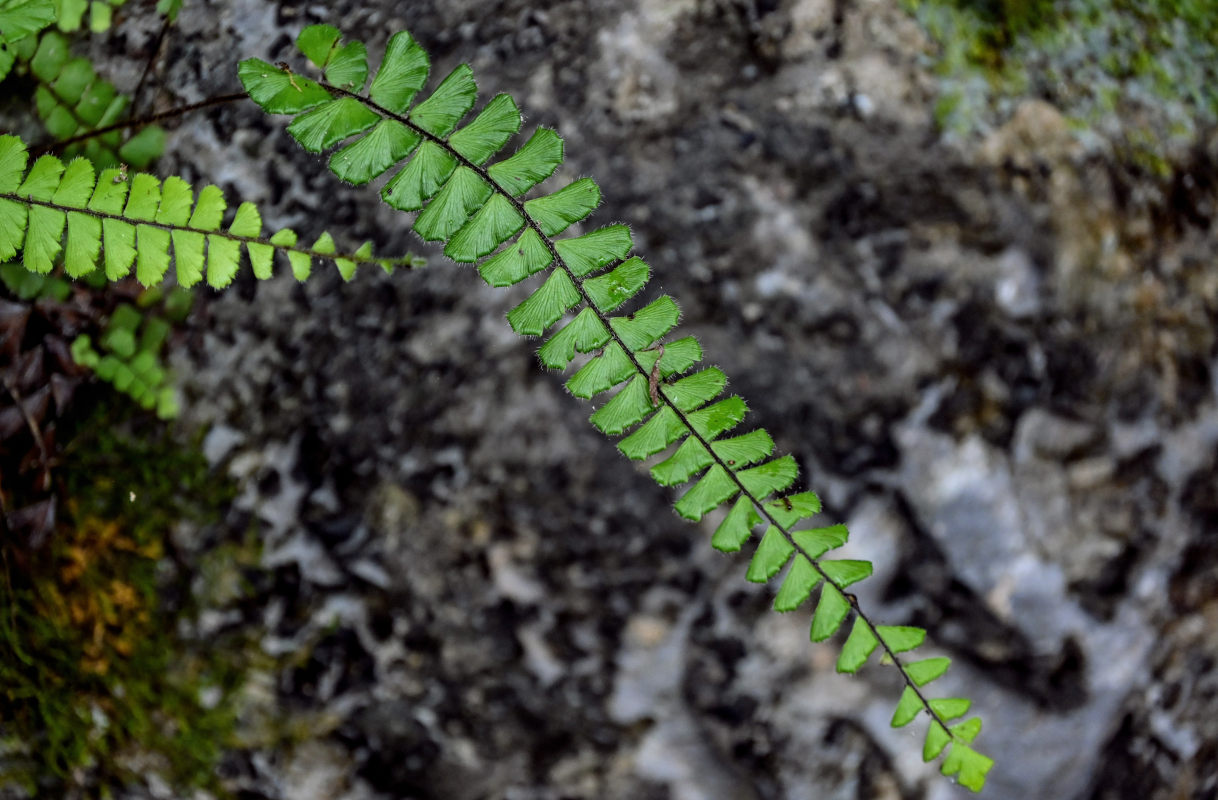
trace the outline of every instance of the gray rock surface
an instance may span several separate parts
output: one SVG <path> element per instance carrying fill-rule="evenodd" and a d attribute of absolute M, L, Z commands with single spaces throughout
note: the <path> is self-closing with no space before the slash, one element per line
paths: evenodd
<path fill-rule="evenodd" d="M 926 625 L 933 650 L 956 660 L 941 689 L 970 695 L 987 723 L 979 745 L 997 758 L 987 798 L 1213 798 L 1218 790 L 1218 463 L 1218 235 L 1214 232 L 1215 138 L 1164 183 L 1077 143 L 1054 108 L 1031 100 L 986 141 L 949 146 L 935 133 L 925 39 L 893 0 L 726 0 L 310 4 L 188 0 L 157 73 L 162 105 L 233 90 L 237 57 L 289 58 L 298 28 L 330 21 L 379 52 L 391 31 L 408 27 L 432 54 L 436 76 L 468 60 L 486 96 L 511 91 L 533 125 L 554 125 L 569 144 L 558 181 L 593 174 L 605 192 L 597 222 L 627 220 L 661 287 L 682 303 L 685 332 L 695 334 L 826 502 L 828 516 L 852 526 L 851 554 L 877 564 L 859 599 L 886 623 Z M 671 498 L 585 422 L 588 406 L 568 396 L 501 319 L 528 289 L 494 290 L 420 245 L 373 191 L 343 187 L 255 108 L 243 104 L 192 117 L 174 131 L 162 170 L 207 178 L 262 206 L 270 223 L 432 257 L 421 273 L 239 286 L 207 303 L 178 362 L 189 423 L 213 426 L 205 447 L 245 487 L 237 508 L 262 525 L 266 577 L 241 624 L 266 627 L 263 649 L 294 664 L 267 676 L 251 702 L 313 721 L 304 739 L 271 741 L 232 761 L 230 783 L 250 798 L 767 798 L 945 798 L 962 792 L 920 762 L 920 735 L 887 727 L 899 690 L 891 671 L 872 666 L 857 678 L 835 674 L 836 646 L 807 643 L 807 612 L 778 616 L 768 610 L 773 589 L 744 582 L 745 561 L 711 552 L 708 526 L 686 526 L 668 509 Z M 144 44 L 154 31 L 130 21 L 130 41 Z"/>

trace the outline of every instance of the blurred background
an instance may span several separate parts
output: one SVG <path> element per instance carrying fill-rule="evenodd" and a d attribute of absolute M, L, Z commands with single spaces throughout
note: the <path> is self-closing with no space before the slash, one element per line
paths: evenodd
<path fill-rule="evenodd" d="M 186 0 L 172 23 L 150 3 L 118 4 L 106 29 L 64 36 L 146 114 L 237 91 L 236 60 L 253 56 L 305 68 L 292 43 L 302 26 L 324 21 L 367 43 L 374 64 L 392 32 L 407 28 L 431 54 L 433 81 L 467 61 L 486 100 L 501 90 L 516 96 L 527 123 L 557 128 L 569 157 L 548 187 L 591 174 L 606 198 L 590 224 L 623 221 L 693 334 L 825 502 L 826 520 L 850 525 L 849 556 L 874 561 L 859 601 L 884 623 L 926 626 L 927 652 L 954 659 L 936 694 L 969 696 L 986 723 L 977 746 L 996 760 L 984 797 L 1078 800 L 1218 797 L 1218 268 L 1214 222 L 1218 155 L 1218 11 L 1209 0 L 627 0 L 278 3 Z M 148 168 L 259 203 L 268 225 L 428 258 L 426 270 L 388 275 L 367 268 L 347 284 L 327 265 L 307 284 L 242 276 L 226 293 L 197 290 L 189 316 L 161 296 L 131 295 L 173 324 L 157 341 L 174 422 L 159 422 L 81 371 L 70 376 L 84 398 L 57 424 L 64 453 L 45 465 L 10 392 L 3 458 L 5 500 L 60 493 L 6 528 L 0 797 L 541 800 L 588 798 L 651 800 L 965 797 L 920 758 L 923 727 L 889 728 L 900 680 L 876 664 L 851 677 L 833 671 L 840 643 L 808 644 L 808 612 L 772 613 L 774 588 L 745 582 L 746 561 L 709 548 L 715 520 L 689 526 L 670 511 L 672 498 L 585 421 L 591 407 L 571 397 L 502 319 L 531 287 L 495 290 L 421 243 L 371 189 L 345 187 L 250 102 L 232 102 L 164 121 L 163 155 Z M 50 299 L 7 281 L 0 325 L 25 318 L 5 367 L 14 382 L 38 331 L 73 329 Z M 40 81 L 19 65 L 5 82 L 4 124 L 36 144 L 56 139 L 20 110 Z M 54 301 L 89 308 L 100 347 L 113 335 L 114 297 L 77 294 Z"/>

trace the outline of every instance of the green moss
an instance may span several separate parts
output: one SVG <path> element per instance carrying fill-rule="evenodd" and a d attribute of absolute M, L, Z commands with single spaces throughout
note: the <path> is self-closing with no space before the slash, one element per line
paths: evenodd
<path fill-rule="evenodd" d="M 197 448 L 182 448 L 157 421 L 122 410 L 130 404 L 117 397 L 84 423 L 64 452 L 60 496 L 72 499 L 61 504 L 60 519 L 49 546 L 33 553 L 6 545 L 0 549 L 0 747 L 0 783 L 19 783 L 43 797 L 76 783 L 102 788 L 126 784 L 151 769 L 181 788 L 201 786 L 216 790 L 215 767 L 226 745 L 234 741 L 236 697 L 244 672 L 241 642 L 190 642 L 178 635 L 179 625 L 197 614 L 197 602 L 188 589 L 190 575 L 165 557 L 170 530 L 184 519 L 203 524 L 232 497 L 232 487 L 211 473 Z M 228 548 L 208 555 L 209 569 L 237 571 L 257 555 Z"/>
<path fill-rule="evenodd" d="M 935 109 L 942 127 L 964 135 L 1001 122 L 1021 97 L 1030 96 L 1050 100 L 1067 115 L 1107 134 L 1122 151 L 1139 153 L 1138 159 L 1162 160 L 1173 144 L 1189 143 L 1198 125 L 1218 121 L 1218 18 L 1211 0 L 902 0 L 938 45 L 934 66 L 941 78 L 943 96 L 955 98 Z M 1129 135 L 1127 118 L 1144 131 Z M 1143 153 L 1149 140 L 1152 153 Z"/>

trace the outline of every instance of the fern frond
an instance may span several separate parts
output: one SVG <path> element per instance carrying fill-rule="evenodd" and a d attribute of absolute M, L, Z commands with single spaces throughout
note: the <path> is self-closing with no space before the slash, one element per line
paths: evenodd
<path fill-rule="evenodd" d="M 325 233 L 310 247 L 298 247 L 295 231 L 282 228 L 267 239 L 261 238 L 263 222 L 255 204 L 241 202 L 226 229 L 221 228 L 228 202 L 219 188 L 206 185 L 196 194 L 191 184 L 175 176 L 162 181 L 146 173 L 127 174 L 125 169 L 104 169 L 97 175 L 90 160 L 80 157 L 65 164 L 54 156 L 42 156 L 27 169 L 29 155 L 24 143 L 13 135 L 0 135 L 0 263 L 20 256 L 26 270 L 40 275 L 50 272 L 61 255 L 66 274 L 77 279 L 101 267 L 110 281 L 125 278 L 134 266 L 136 279 L 147 287 L 161 282 L 173 264 L 178 284 L 187 288 L 203 280 L 216 289 L 227 286 L 236 275 L 244 248 L 256 278 L 270 278 L 274 253 L 283 253 L 298 280 L 308 277 L 314 257 L 333 261 L 344 278 L 349 280 L 358 264 L 376 263 L 388 271 L 397 266 L 418 266 L 415 258 L 374 258 L 370 242 L 351 253 L 338 253 L 331 235 Z"/>
<path fill-rule="evenodd" d="M 99 378 L 112 384 L 117 390 L 126 394 L 146 409 L 154 410 L 161 419 L 170 419 L 176 416 L 179 410 L 175 391 L 169 379 L 171 374 L 159 355 L 170 332 L 170 323 L 164 318 L 150 314 L 146 309 L 123 303 L 114 309 L 97 343 L 102 348 L 99 352 L 90 336 L 81 333 L 72 343 L 70 350 L 73 361 L 94 371 Z"/>
<path fill-rule="evenodd" d="M 722 551 L 737 550 L 762 527 L 764 531 L 745 577 L 768 582 L 790 564 L 774 602 L 779 610 L 793 610 L 819 592 L 809 637 L 816 642 L 832 637 L 853 612 L 856 621 L 837 668 L 855 673 L 877 648 L 900 672 L 906 684 L 893 725 L 905 724 L 924 711 L 931 720 L 923 754 L 930 760 L 951 746 L 941 770 L 979 791 L 992 762 L 971 748 L 981 720 L 947 724 L 968 709 L 960 700 L 927 700 L 921 688 L 946 670 L 946 658 L 903 663 L 897 656 L 922 643 L 922 629 L 875 625 L 846 588 L 872 574 L 870 562 L 823 557 L 846 542 L 846 526 L 796 528 L 820 511 L 820 500 L 810 492 L 787 493 L 797 476 L 796 462 L 789 454 L 773 458 L 773 439 L 761 429 L 721 439 L 744 421 L 748 408 L 738 396 L 723 396 L 727 379 L 716 367 L 690 373 L 703 354 L 693 338 L 667 340 L 680 319 L 677 303 L 665 295 L 636 306 L 651 269 L 632 253 L 629 231 L 619 224 L 564 239 L 554 237 L 590 216 L 602 198 L 595 182 L 584 177 L 552 192 L 529 196 L 563 161 L 562 140 L 553 131 L 537 130 L 511 156 L 489 163 L 521 125 L 515 104 L 501 94 L 464 126 L 460 124 L 475 102 L 475 83 L 467 65 L 458 67 L 421 102 L 411 105 L 425 83 L 430 62 L 409 33 L 395 33 L 365 96 L 366 48 L 358 42 L 343 43 L 339 29 L 326 25 L 305 27 L 296 43 L 323 76 L 318 82 L 258 59 L 243 60 L 238 74 L 248 94 L 268 112 L 295 115 L 287 130 L 306 150 L 317 152 L 342 144 L 329 162 L 341 179 L 360 184 L 395 171 L 381 192 L 384 201 L 402 211 L 418 211 L 413 228 L 423 239 L 440 241 L 453 261 L 478 263 L 479 274 L 492 286 L 509 286 L 545 270 L 549 273 L 528 298 L 507 313 L 508 324 L 522 336 L 547 336 L 538 353 L 544 366 L 566 370 L 577 352 L 594 353 L 566 382 L 572 394 L 586 399 L 617 389 L 589 418 L 604 434 L 623 437 L 617 445 L 629 458 L 642 459 L 671 450 L 651 471 L 660 485 L 692 484 L 674 505 L 680 515 L 696 522 L 723 505 L 732 504 L 711 542 Z"/>
<path fill-rule="evenodd" d="M 13 51 L 24 62 L 28 62 L 28 71 L 37 83 L 34 94 L 35 108 L 49 134 L 59 141 L 80 138 L 94 131 L 111 127 L 120 120 L 131 100 L 111 83 L 98 76 L 88 58 L 70 56 L 68 39 L 56 31 L 47 31 L 37 39 L 28 38 L 17 45 Z M 165 134 L 159 126 L 149 125 L 124 142 L 122 129 L 118 129 L 87 139 L 80 145 L 73 145 L 65 150 L 65 155 L 83 154 L 100 167 L 115 166 L 121 162 L 141 169 L 160 156 L 164 148 Z"/>

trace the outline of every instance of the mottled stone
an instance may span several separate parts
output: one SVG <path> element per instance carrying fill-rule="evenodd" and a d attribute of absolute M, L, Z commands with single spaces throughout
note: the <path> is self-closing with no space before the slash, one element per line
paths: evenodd
<path fill-rule="evenodd" d="M 987 798 L 1135 798 L 1202 795 L 1213 787 L 1212 595 L 1212 475 L 1204 466 L 1218 441 L 1212 155 L 1201 148 L 1167 187 L 1095 148 L 1081 147 L 1058 110 L 1031 100 L 985 142 L 954 145 L 937 136 L 924 38 L 897 2 L 563 2 L 275 3 L 229 0 L 187 4 L 152 75 L 158 108 L 234 89 L 236 57 L 292 58 L 290 39 L 304 23 L 334 22 L 379 52 L 391 30 L 407 26 L 432 54 L 435 76 L 469 60 L 487 97 L 506 90 L 522 98 L 527 125 L 553 125 L 566 137 L 568 158 L 552 185 L 591 173 L 605 192 L 595 223 L 626 220 L 660 287 L 681 302 L 684 322 L 755 412 L 827 501 L 826 521 L 851 521 L 850 554 L 878 565 L 858 593 L 885 623 L 927 625 L 933 648 L 957 659 L 943 690 L 972 696 L 987 725 L 977 744 L 998 758 Z M 744 582 L 745 559 L 710 552 L 710 525 L 686 526 L 669 509 L 671 499 L 585 423 L 590 407 L 570 397 L 501 319 L 528 289 L 493 291 L 419 242 L 371 190 L 345 188 L 249 103 L 192 115 L 173 129 L 161 170 L 203 177 L 261 205 L 268 224 L 430 257 L 426 271 L 388 276 L 367 269 L 345 284 L 327 266 L 304 288 L 285 278 L 209 297 L 177 356 L 188 423 L 215 425 L 210 451 L 243 485 L 232 521 L 259 520 L 266 546 L 244 622 L 283 663 L 265 692 L 302 720 L 327 719 L 317 758 L 295 756 L 272 738 L 236 759 L 231 785 L 247 797 L 289 798 L 288 786 L 364 786 L 382 798 L 947 797 L 956 790 L 920 760 L 918 735 L 887 728 L 900 689 L 889 669 L 837 676 L 834 644 L 808 644 L 808 611 L 779 616 L 769 610 L 774 589 Z M 142 43 L 155 32 L 131 5 L 123 33 Z M 108 58 L 128 77 L 139 74 L 116 41 Z"/>

